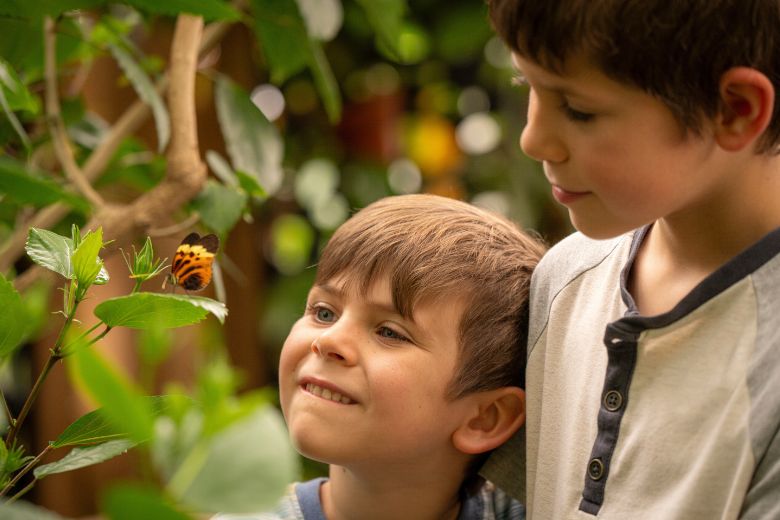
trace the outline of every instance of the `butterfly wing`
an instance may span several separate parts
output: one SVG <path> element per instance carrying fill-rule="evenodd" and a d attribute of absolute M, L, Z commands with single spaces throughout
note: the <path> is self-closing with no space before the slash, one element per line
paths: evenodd
<path fill-rule="evenodd" d="M 201 237 L 196 233 L 191 233 L 182 242 L 175 253 L 171 269 L 171 274 L 176 283 L 188 291 L 200 291 L 210 283 L 212 276 L 212 265 L 219 246 L 219 240 L 217 236 L 212 234 Z"/>

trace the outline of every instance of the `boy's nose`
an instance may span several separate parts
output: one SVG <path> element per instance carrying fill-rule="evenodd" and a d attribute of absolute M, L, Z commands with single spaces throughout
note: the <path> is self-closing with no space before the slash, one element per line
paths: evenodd
<path fill-rule="evenodd" d="M 312 352 L 326 360 L 336 361 L 344 364 L 351 365 L 355 363 L 357 359 L 357 351 L 353 343 L 355 338 L 346 337 L 340 331 L 333 329 L 329 329 L 318 336 L 312 343 L 311 348 Z"/>
<path fill-rule="evenodd" d="M 521 134 L 520 141 L 520 147 L 526 155 L 540 162 L 559 163 L 563 162 L 569 157 L 562 141 L 558 138 L 554 122 L 542 108 L 532 89 L 529 98 L 527 123 Z"/>

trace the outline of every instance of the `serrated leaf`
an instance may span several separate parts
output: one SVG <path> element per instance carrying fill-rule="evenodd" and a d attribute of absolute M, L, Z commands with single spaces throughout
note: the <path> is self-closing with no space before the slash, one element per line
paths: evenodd
<path fill-rule="evenodd" d="M 146 442 L 152 437 L 154 416 L 149 401 L 142 396 L 140 390 L 122 373 L 98 355 L 94 349 L 82 349 L 70 357 L 69 367 L 71 375 L 93 400 L 103 407 L 102 412 L 108 421 L 119 431 L 127 432 L 127 438 L 137 442 Z"/>
<path fill-rule="evenodd" d="M 201 16 L 208 20 L 217 20 L 234 21 L 240 19 L 240 13 L 228 4 L 220 0 L 166 0 L 162 1 L 156 0 L 123 0 L 123 2 L 145 12 L 173 16 L 177 16 L 183 12 Z"/>
<path fill-rule="evenodd" d="M 223 236 L 232 229 L 243 213 L 247 199 L 246 194 L 237 188 L 223 185 L 213 180 L 209 180 L 202 190 L 192 202 L 193 209 L 198 212 L 203 223 L 218 234 Z"/>
<path fill-rule="evenodd" d="M 0 313 L 0 359 L 10 356 L 19 346 L 25 335 L 26 329 L 25 309 L 20 296 L 11 283 L 0 272 L 0 309 L 3 309 Z"/>
<path fill-rule="evenodd" d="M 103 245 L 103 237 L 102 228 L 98 228 L 84 236 L 72 256 L 72 263 L 74 275 L 80 285 L 87 287 L 94 283 L 103 266 L 103 262 L 98 255 Z"/>
<path fill-rule="evenodd" d="M 79 418 L 67 427 L 51 444 L 53 448 L 100 443 L 112 440 L 127 439 L 128 433 L 117 428 L 107 417 L 105 409 L 101 408 L 87 413 Z M 141 399 L 146 401 L 154 417 L 166 411 L 168 403 L 166 396 L 146 396 Z"/>
<path fill-rule="evenodd" d="M 35 478 L 39 480 L 51 475 L 71 471 L 100 463 L 127 452 L 130 449 L 139 444 L 129 440 L 114 440 L 93 446 L 82 448 L 75 448 L 58 461 L 40 466 L 33 471 Z"/>
<path fill-rule="evenodd" d="M 125 74 L 142 100 L 149 105 L 153 113 L 158 140 L 158 151 L 162 154 L 170 138 L 170 122 L 169 115 L 164 102 L 150 79 L 129 53 L 117 45 L 109 45 L 110 50 Z"/>
<path fill-rule="evenodd" d="M 87 213 L 90 205 L 83 199 L 73 194 L 68 192 L 52 180 L 46 179 L 42 176 L 29 171 L 20 163 L 8 157 L 0 157 L 0 192 L 6 193 L 12 199 L 23 204 L 30 204 L 36 207 L 43 207 L 58 202 L 62 202 L 83 213 Z"/>
<path fill-rule="evenodd" d="M 234 169 L 243 171 L 255 177 L 268 194 L 274 194 L 280 187 L 283 175 L 282 163 L 283 155 L 283 142 L 276 128 L 251 101 L 248 93 L 225 76 L 219 76 L 215 93 L 215 102 L 219 122 Z"/>
<path fill-rule="evenodd" d="M 36 228 L 31 228 L 29 232 L 25 248 L 28 255 L 34 262 L 42 267 L 53 271 L 68 279 L 73 277 L 71 262 L 71 258 L 73 250 L 73 244 L 72 240 L 48 230 Z"/>
<path fill-rule="evenodd" d="M 191 517 L 176 509 L 163 495 L 160 490 L 150 487 L 144 487 L 137 485 L 121 485 L 110 489 L 103 497 L 101 510 L 106 513 L 111 520 L 135 520 L 145 518 L 157 520 L 190 520 Z"/>
<path fill-rule="evenodd" d="M 209 311 L 213 314 L 222 322 L 227 314 L 225 305 L 209 298 L 140 292 L 131 295 L 108 299 L 98 305 L 95 309 L 95 315 L 110 327 L 144 328 L 154 325 L 166 328 L 174 328 L 193 324 L 202 320 Z"/>

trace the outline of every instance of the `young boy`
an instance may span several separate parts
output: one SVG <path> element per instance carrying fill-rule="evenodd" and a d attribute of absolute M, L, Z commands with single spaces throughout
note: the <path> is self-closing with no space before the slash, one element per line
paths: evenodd
<path fill-rule="evenodd" d="M 544 251 L 542 244 L 501 217 L 462 202 L 431 195 L 409 195 L 383 199 L 364 208 L 338 229 L 323 251 L 303 317 L 296 322 L 284 344 L 279 367 L 280 400 L 293 444 L 304 456 L 330 464 L 329 477 L 294 485 L 277 510 L 278 517 L 305 519 L 479 519 L 524 518 L 523 507 L 487 483 L 480 490 L 476 470 L 484 455 L 508 439 L 524 421 L 523 371 L 525 360 L 528 291 L 531 273 Z"/>
<path fill-rule="evenodd" d="M 512 50 L 514 64 L 530 87 L 527 125 L 519 142 L 526 154 L 542 162 L 555 199 L 566 207 L 578 232 L 552 249 L 534 274 L 531 292 L 527 374 L 527 461 L 521 448 L 504 445 L 485 470 L 491 480 L 526 499 L 531 519 L 671 519 L 780 518 L 780 159 L 780 118 L 775 97 L 780 85 L 780 5 L 777 0 L 544 0 L 490 0 L 490 15 L 495 28 Z M 525 480 L 505 469 L 525 467 Z"/>

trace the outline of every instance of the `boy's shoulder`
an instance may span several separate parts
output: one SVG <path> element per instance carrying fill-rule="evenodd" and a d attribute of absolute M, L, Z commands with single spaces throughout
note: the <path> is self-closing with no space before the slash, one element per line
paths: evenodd
<path fill-rule="evenodd" d="M 600 266 L 609 260 L 614 259 L 617 263 L 618 273 L 629 253 L 636 232 L 632 232 L 607 240 L 598 240 L 592 239 L 579 232 L 575 232 L 554 245 L 544 256 L 533 273 L 532 280 L 532 293 L 541 294 L 554 294 L 577 278 Z"/>

